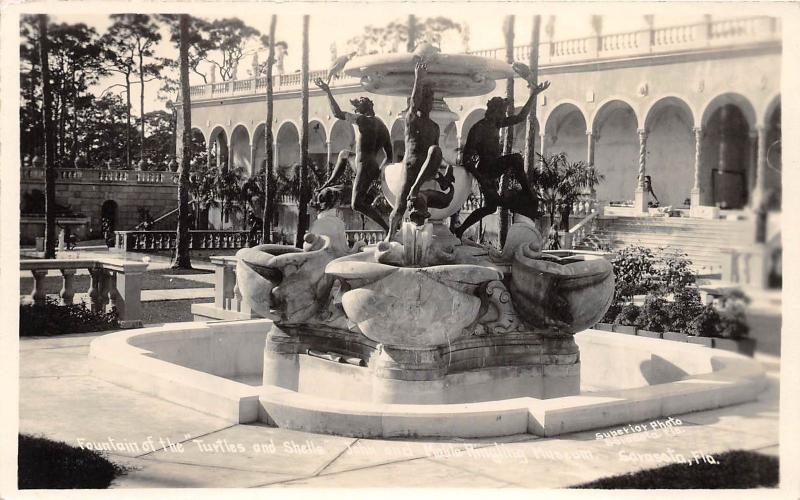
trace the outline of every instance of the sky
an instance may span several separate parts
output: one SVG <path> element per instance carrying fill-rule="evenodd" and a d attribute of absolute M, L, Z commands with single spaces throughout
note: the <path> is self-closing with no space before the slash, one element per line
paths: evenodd
<path fill-rule="evenodd" d="M 584 37 L 592 34 L 591 15 L 601 15 L 603 33 L 612 33 L 632 31 L 646 28 L 645 15 L 654 15 L 654 24 L 658 27 L 700 22 L 704 14 L 709 13 L 718 18 L 742 17 L 755 14 L 751 6 L 737 5 L 736 13 L 731 13 L 730 6 L 714 6 L 698 4 L 677 5 L 630 3 L 615 6 L 591 4 L 461 3 L 416 4 L 410 3 L 328 3 L 291 5 L 262 3 L 256 5 L 239 2 L 192 4 L 192 14 L 209 20 L 228 17 L 238 17 L 263 33 L 268 33 L 270 17 L 274 12 L 278 17 L 275 39 L 287 41 L 289 48 L 285 63 L 285 71 L 290 74 L 301 67 L 302 14 L 310 14 L 309 37 L 311 70 L 327 68 L 331 60 L 331 45 L 336 44 L 339 55 L 345 52 L 347 40 L 362 33 L 365 25 L 383 26 L 392 21 L 403 21 L 411 12 L 420 17 L 445 16 L 470 28 L 469 50 L 476 50 L 503 47 L 504 43 L 502 28 L 504 15 L 515 15 L 516 46 L 529 44 L 534 14 L 542 15 L 542 40 L 545 36 L 545 25 L 553 15 L 555 40 Z M 84 23 L 94 27 L 102 34 L 111 23 L 107 14 L 128 11 L 117 6 L 115 10 L 100 14 L 95 13 L 98 9 L 68 9 L 51 15 L 53 22 Z M 146 83 L 146 111 L 165 108 L 164 102 L 157 99 L 158 82 Z M 166 28 L 155 55 L 177 58 L 177 48 L 171 44 Z M 454 33 L 443 40 L 443 52 L 459 52 L 464 50 L 463 39 Z M 119 77 L 108 77 L 92 90 L 97 94 L 121 81 Z M 240 65 L 238 78 L 247 78 L 252 59 L 248 56 Z M 134 103 L 138 103 L 139 87 L 132 88 Z M 203 83 L 201 77 L 193 76 L 192 85 Z M 260 61 L 266 61 L 265 49 L 260 55 Z M 210 67 L 201 65 L 200 71 L 210 71 Z M 166 3 L 161 5 L 161 10 L 170 5 Z M 138 105 L 134 105 L 135 112 L 138 116 Z"/>

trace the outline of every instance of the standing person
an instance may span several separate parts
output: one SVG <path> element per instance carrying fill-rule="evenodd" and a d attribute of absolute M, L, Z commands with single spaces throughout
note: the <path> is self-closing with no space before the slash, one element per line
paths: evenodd
<path fill-rule="evenodd" d="M 413 207 L 409 217 L 419 225 L 430 215 L 427 211 L 427 199 L 419 194 L 421 185 L 428 180 L 434 179 L 442 163 L 442 153 L 438 143 L 440 128 L 429 116 L 433 106 L 433 91 L 431 87 L 423 84 L 427 71 L 427 65 L 420 60 L 415 64 L 415 77 L 408 109 L 405 115 L 406 124 L 405 131 L 405 153 L 403 161 L 405 177 L 390 217 L 389 229 L 385 241 L 389 243 L 396 232 L 409 204 Z"/>
<path fill-rule="evenodd" d="M 499 136 L 500 129 L 522 123 L 527 117 L 536 95 L 546 90 L 550 84 L 548 80 L 531 88 L 530 97 L 517 115 L 505 116 L 506 100 L 499 97 L 494 97 L 488 101 L 484 118 L 476 123 L 469 131 L 464 149 L 463 167 L 474 176 L 479 183 L 484 199 L 484 205 L 471 213 L 463 224 L 455 228 L 454 233 L 460 239 L 466 230 L 486 216 L 494 213 L 499 206 L 533 219 L 538 216 L 538 199 L 529 186 L 524 170 L 524 162 L 522 156 L 518 153 L 501 156 Z M 521 186 L 521 191 L 510 191 L 500 196 L 499 180 L 503 174 L 509 174 L 515 177 Z"/>
<path fill-rule="evenodd" d="M 355 177 L 352 190 L 351 205 L 354 210 L 367 216 L 388 231 L 389 227 L 383 217 L 372 205 L 368 197 L 369 189 L 372 183 L 379 178 L 383 164 L 379 164 L 377 157 L 378 153 L 383 149 L 387 160 L 392 158 L 392 148 L 389 131 L 383 123 L 375 116 L 373 103 L 368 97 L 362 97 L 350 101 L 354 107 L 355 114 L 342 111 L 332 94 L 329 87 L 322 79 L 318 78 L 314 81 L 317 86 L 327 94 L 333 115 L 338 119 L 343 120 L 355 125 L 359 131 L 359 138 L 356 145 L 355 164 Z M 322 187 L 326 187 L 331 183 L 345 170 L 348 163 L 348 152 L 343 151 L 340 155 L 328 181 Z"/>

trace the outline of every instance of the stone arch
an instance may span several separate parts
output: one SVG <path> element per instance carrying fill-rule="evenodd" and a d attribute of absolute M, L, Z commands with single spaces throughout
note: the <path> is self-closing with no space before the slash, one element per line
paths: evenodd
<path fill-rule="evenodd" d="M 253 134 L 251 147 L 253 151 L 253 160 L 252 171 L 256 174 L 265 170 L 266 154 L 266 147 L 265 140 L 266 126 L 264 122 L 260 122 L 255 128 Z"/>
<path fill-rule="evenodd" d="M 701 123 L 704 128 L 712 115 L 724 106 L 731 105 L 738 107 L 747 121 L 748 126 L 752 131 L 758 125 L 758 121 L 755 110 L 750 100 L 740 94 L 732 92 L 719 94 L 708 101 L 703 108 Z"/>
<path fill-rule="evenodd" d="M 328 171 L 327 146 L 327 132 L 323 123 L 319 120 L 315 119 L 309 122 L 308 148 L 309 158 L 316 166 L 324 171 Z M 332 157 L 331 161 L 335 161 Z"/>
<path fill-rule="evenodd" d="M 236 168 L 240 168 L 248 175 L 252 174 L 250 133 L 244 124 L 237 124 L 233 129 L 231 133 L 230 145 L 231 161 L 232 167 Z"/>
<path fill-rule="evenodd" d="M 780 94 L 772 99 L 764 117 L 764 132 L 766 135 L 766 163 L 764 171 L 765 178 L 764 183 L 765 192 L 768 196 L 767 200 L 769 209 L 781 209 L 782 175 L 782 111 Z"/>
<path fill-rule="evenodd" d="M 637 182 L 639 158 L 639 140 L 637 132 L 640 122 L 633 107 L 625 101 L 615 99 L 607 101 L 600 106 L 592 118 L 591 130 L 594 135 L 595 146 L 594 155 L 594 164 L 600 174 L 606 178 L 597 186 L 597 198 L 608 202 L 633 200 Z"/>
<path fill-rule="evenodd" d="M 703 203 L 714 205 L 727 209 L 743 208 L 749 201 L 755 179 L 755 165 L 754 146 L 751 133 L 755 117 L 752 108 L 742 107 L 743 101 L 728 98 L 714 101 L 707 107 L 703 117 L 703 126 L 702 157 L 700 174 L 704 195 Z"/>
<path fill-rule="evenodd" d="M 100 217 L 101 225 L 103 230 L 107 231 L 113 235 L 113 232 L 117 229 L 119 218 L 119 204 L 114 200 L 107 199 L 101 204 L 100 211 Z"/>
<path fill-rule="evenodd" d="M 465 145 L 470 129 L 479 121 L 484 117 L 486 111 L 485 107 L 480 107 L 471 110 L 462 121 L 460 133 L 460 140 L 462 148 Z"/>
<path fill-rule="evenodd" d="M 191 169 L 201 168 L 207 164 L 208 150 L 208 143 L 204 133 L 200 128 L 192 127 L 190 134 L 191 139 L 190 160 Z"/>
<path fill-rule="evenodd" d="M 694 115 L 691 108 L 686 102 L 675 96 L 665 96 L 652 104 L 645 115 L 645 128 L 648 134 L 646 146 L 647 150 L 646 163 L 647 175 L 651 175 L 653 188 L 661 204 L 665 206 L 686 206 L 686 200 L 690 199 L 694 181 L 695 143 L 693 130 L 694 124 Z"/>
<path fill-rule="evenodd" d="M 331 154 L 334 158 L 344 149 L 348 149 L 355 152 L 355 129 L 352 125 L 343 120 L 336 120 L 331 128 L 330 136 Z"/>
<path fill-rule="evenodd" d="M 586 136 L 587 124 L 584 113 L 577 105 L 571 102 L 562 102 L 554 107 L 546 118 L 545 127 L 544 149 L 545 153 L 565 153 L 571 162 L 586 161 L 587 157 L 587 140 Z"/>
<path fill-rule="evenodd" d="M 300 140 L 299 129 L 292 120 L 286 120 L 277 128 L 276 139 L 276 164 L 277 168 L 284 168 L 289 167 L 300 161 Z"/>
<path fill-rule="evenodd" d="M 390 136 L 392 144 L 394 157 L 392 162 L 396 163 L 402 161 L 405 151 L 405 120 L 401 118 L 394 119 L 394 121 L 390 130 Z"/>
<path fill-rule="evenodd" d="M 219 168 L 227 164 L 229 159 L 228 152 L 228 139 L 226 129 L 220 125 L 214 127 L 209 135 L 208 144 L 208 160 L 210 166 Z"/>

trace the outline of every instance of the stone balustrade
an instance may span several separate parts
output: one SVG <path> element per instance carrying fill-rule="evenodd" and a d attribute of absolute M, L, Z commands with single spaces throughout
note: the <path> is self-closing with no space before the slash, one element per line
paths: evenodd
<path fill-rule="evenodd" d="M 74 183 L 101 184 L 105 183 L 112 184 L 131 184 L 135 185 L 144 184 L 169 185 L 178 185 L 178 174 L 174 172 L 162 171 L 146 171 L 96 168 L 56 168 L 56 180 L 70 181 Z M 46 170 L 42 167 L 22 167 L 21 172 L 21 181 L 37 181 L 44 182 Z"/>
<path fill-rule="evenodd" d="M 115 251 L 133 251 L 140 252 L 166 250 L 172 250 L 176 248 L 176 241 L 177 235 L 175 230 L 152 231 L 115 231 Z M 190 230 L 190 249 L 196 250 L 211 249 L 238 249 L 250 246 L 250 230 Z M 255 240 L 260 242 L 261 231 L 255 233 Z"/>
<path fill-rule="evenodd" d="M 385 238 L 386 234 L 384 230 L 379 229 L 377 230 L 346 230 L 345 233 L 348 245 L 352 247 L 357 241 L 364 241 L 368 244 L 376 244 L 380 242 Z"/>
<path fill-rule="evenodd" d="M 594 231 L 596 219 L 599 214 L 600 213 L 595 211 L 589 214 L 585 217 L 577 224 L 571 228 L 568 232 L 564 234 L 564 240 L 563 249 L 572 249 L 575 245 L 579 244 L 590 234 Z"/>
<path fill-rule="evenodd" d="M 116 308 L 121 328 L 137 328 L 142 326 L 141 313 L 141 288 L 142 276 L 147 268 L 147 263 L 114 259 L 91 260 L 69 259 L 48 259 L 44 260 L 20 260 L 20 271 L 30 271 L 35 279 L 29 298 L 34 304 L 44 304 L 46 300 L 44 280 L 50 270 L 59 270 L 63 279 L 62 289 L 59 294 L 61 305 L 69 305 L 74 303 L 75 296 L 74 281 L 77 271 L 84 269 L 88 271 L 91 277 L 89 290 L 87 290 L 90 309 L 94 312 L 105 312 L 108 307 Z"/>
<path fill-rule="evenodd" d="M 562 40 L 542 41 L 539 46 L 539 62 L 541 67 L 594 60 L 673 52 L 679 50 L 702 50 L 707 48 L 770 41 L 781 41 L 781 19 L 764 16 L 754 16 L 732 19 L 718 20 L 675 26 Z M 239 80 L 195 86 L 191 88 L 191 98 L 199 100 L 247 94 L 266 93 L 266 76 L 255 79 Z M 276 93 L 300 91 L 302 83 L 300 73 L 273 76 L 273 88 Z M 495 48 L 468 52 L 473 55 L 505 60 L 505 48 Z M 531 45 L 514 46 L 514 60 L 528 62 Z M 344 76 L 331 82 L 332 87 L 359 86 L 360 79 Z M 310 71 L 310 81 L 327 75 L 327 70 Z"/>

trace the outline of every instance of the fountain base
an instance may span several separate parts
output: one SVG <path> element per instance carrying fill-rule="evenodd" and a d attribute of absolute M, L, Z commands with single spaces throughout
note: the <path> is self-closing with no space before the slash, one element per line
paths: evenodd
<path fill-rule="evenodd" d="M 560 338 L 544 338 L 533 333 L 506 334 L 501 336 L 471 336 L 457 340 L 450 344 L 428 348 L 412 348 L 392 346 L 376 343 L 357 333 L 335 329 L 283 328 L 273 325 L 267 337 L 264 358 L 263 384 L 296 391 L 300 393 L 340 400 L 398 404 L 435 404 L 468 403 L 523 397 L 545 399 L 579 394 L 580 385 L 580 358 L 577 346 L 571 336 Z"/>

